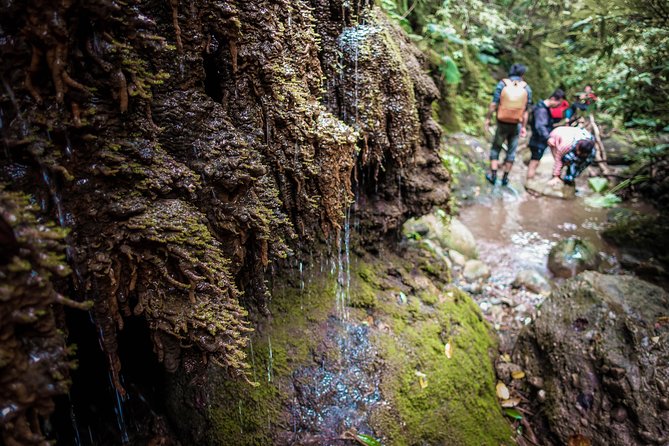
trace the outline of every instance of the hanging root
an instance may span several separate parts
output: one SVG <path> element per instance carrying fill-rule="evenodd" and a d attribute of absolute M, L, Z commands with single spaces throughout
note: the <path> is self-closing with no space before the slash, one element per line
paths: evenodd
<path fill-rule="evenodd" d="M 170 0 L 170 3 L 172 11 L 172 16 L 173 24 L 175 31 L 175 37 L 177 49 L 180 55 L 184 54 L 183 53 L 183 47 L 181 37 L 181 30 L 179 25 L 178 16 L 178 0 Z"/>
<path fill-rule="evenodd" d="M 25 83 L 25 87 L 33 98 L 38 104 L 42 104 L 42 99 L 40 95 L 33 84 L 33 77 L 38 73 L 41 59 L 42 57 L 42 51 L 33 45 L 32 50 L 31 61 L 30 66 L 26 75 Z"/>

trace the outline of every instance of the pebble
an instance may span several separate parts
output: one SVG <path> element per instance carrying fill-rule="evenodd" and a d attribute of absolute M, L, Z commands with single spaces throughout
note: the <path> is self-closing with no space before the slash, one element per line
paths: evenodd
<path fill-rule="evenodd" d="M 612 409 L 611 414 L 611 418 L 617 422 L 624 422 L 627 418 L 627 412 L 625 408 L 621 406 L 617 406 Z"/>

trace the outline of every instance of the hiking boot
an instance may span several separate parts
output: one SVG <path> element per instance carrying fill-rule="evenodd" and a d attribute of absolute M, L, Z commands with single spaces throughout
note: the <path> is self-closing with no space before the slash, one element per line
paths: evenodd
<path fill-rule="evenodd" d="M 485 177 L 486 179 L 490 184 L 495 185 L 496 181 L 496 175 L 492 175 L 491 173 L 486 173 Z"/>
<path fill-rule="evenodd" d="M 509 178 L 506 176 L 503 177 L 501 182 L 502 186 L 507 186 L 509 183 Z"/>

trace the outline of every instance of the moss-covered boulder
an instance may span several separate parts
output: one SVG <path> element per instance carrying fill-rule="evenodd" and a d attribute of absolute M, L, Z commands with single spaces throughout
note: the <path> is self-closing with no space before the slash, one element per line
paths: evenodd
<path fill-rule="evenodd" d="M 276 282 L 270 306 L 272 318 L 258 324 L 247 353 L 251 361 L 253 386 L 231 381 L 216 367 L 210 367 L 204 375 L 186 371 L 178 373 L 168 387 L 170 410 L 185 442 L 193 444 L 282 445 L 292 444 L 321 445 L 362 434 L 372 436 L 387 445 L 487 445 L 512 444 L 512 432 L 499 407 L 494 389 L 495 377 L 490 357 L 497 349 L 489 327 L 470 297 L 433 274 L 417 268 L 429 253 L 411 248 L 400 256 L 387 251 L 375 256 L 352 256 L 349 268 L 329 270 L 333 262 L 324 261 L 324 273 L 315 263 L 300 280 Z"/>
<path fill-rule="evenodd" d="M 666 444 L 669 419 L 669 366 L 669 328 L 668 319 L 669 295 L 660 288 L 631 276 L 613 276 L 587 271 L 564 283 L 542 304 L 540 316 L 520 336 L 513 358 L 528 375 L 526 395 L 532 405 L 534 426 L 543 426 L 545 445 L 585 444 L 616 446 Z"/>

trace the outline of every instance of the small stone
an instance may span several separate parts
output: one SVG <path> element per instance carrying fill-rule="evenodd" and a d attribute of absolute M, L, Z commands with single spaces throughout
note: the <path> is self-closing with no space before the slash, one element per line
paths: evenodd
<path fill-rule="evenodd" d="M 468 260 L 464 266 L 463 275 L 467 281 L 472 282 L 479 279 L 484 279 L 490 277 L 490 270 L 486 264 L 478 260 Z"/>
<path fill-rule="evenodd" d="M 627 412 L 625 408 L 621 406 L 617 406 L 612 409 L 611 413 L 611 417 L 614 421 L 622 423 L 623 422 L 627 419 Z"/>
<path fill-rule="evenodd" d="M 448 251 L 448 253 L 450 258 L 453 262 L 456 265 L 460 266 L 464 266 L 467 260 L 465 256 L 459 252 L 455 250 L 452 249 Z"/>
<path fill-rule="evenodd" d="M 541 377 L 535 376 L 529 378 L 528 382 L 534 387 L 538 389 L 542 389 L 544 386 L 544 381 Z"/>
<path fill-rule="evenodd" d="M 659 403 L 661 409 L 665 410 L 669 410 L 669 398 L 660 398 Z"/>
<path fill-rule="evenodd" d="M 611 376 L 615 379 L 618 380 L 622 378 L 626 375 L 626 370 L 620 367 L 612 367 L 609 372 L 610 376 Z"/>
<path fill-rule="evenodd" d="M 542 389 L 538 391 L 537 396 L 537 397 L 540 402 L 544 402 L 546 399 L 546 394 L 545 390 Z"/>

